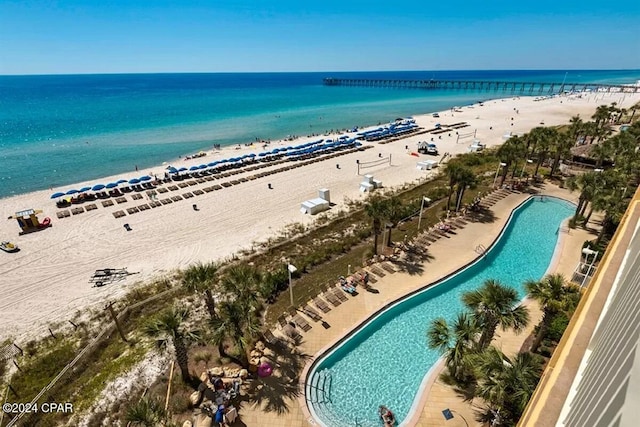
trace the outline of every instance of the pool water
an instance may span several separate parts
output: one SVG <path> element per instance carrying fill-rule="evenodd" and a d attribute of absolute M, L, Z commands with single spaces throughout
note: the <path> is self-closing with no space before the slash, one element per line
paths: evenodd
<path fill-rule="evenodd" d="M 424 378 L 440 357 L 439 352 L 428 348 L 426 332 L 433 319 L 441 316 L 451 322 L 463 308 L 459 297 L 465 292 L 478 288 L 486 279 L 495 279 L 518 290 L 520 296 L 524 297 L 523 283 L 530 279 L 538 280 L 543 277 L 551 261 L 557 241 L 561 222 L 572 214 L 574 207 L 566 201 L 548 197 L 532 197 L 516 209 L 499 239 L 484 257 L 460 272 L 435 286 L 415 294 L 393 305 L 372 319 L 338 346 L 320 358 L 311 369 L 306 381 L 306 399 L 315 419 L 327 427 L 342 426 L 379 427 L 381 423 L 377 414 L 378 405 L 384 404 L 394 412 L 399 424 L 408 416 Z"/>

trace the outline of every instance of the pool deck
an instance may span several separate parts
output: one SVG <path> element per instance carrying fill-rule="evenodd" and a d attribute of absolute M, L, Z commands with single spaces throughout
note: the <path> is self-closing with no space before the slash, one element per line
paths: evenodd
<path fill-rule="evenodd" d="M 505 225 L 512 210 L 530 195 L 523 193 L 511 193 L 491 207 L 494 217 L 492 222 L 470 222 L 449 238 L 441 238 L 428 247 L 429 259 L 417 264 L 411 273 L 400 271 L 392 274 L 387 272 L 372 285 L 379 293 L 361 292 L 322 316 L 329 327 L 325 328 L 319 323 L 311 323 L 313 328 L 303 334 L 303 339 L 297 350 L 312 357 L 307 363 L 300 377 L 302 383 L 313 361 L 374 313 L 390 303 L 424 286 L 445 277 L 478 257 L 474 249 L 480 245 L 490 247 Z M 424 386 L 429 391 L 423 392 L 417 412 L 404 422 L 403 426 L 481 426 L 475 421 L 473 402 L 466 402 L 449 387 L 443 384 L 438 379 L 432 380 Z M 242 425 L 249 427 L 291 427 L 317 425 L 312 419 L 305 404 L 304 390 L 301 384 L 299 398 L 286 400 L 286 410 L 269 412 L 256 405 L 245 404 L 241 410 Z M 570 277 L 579 260 L 583 242 L 593 236 L 587 230 L 562 228 L 561 238 L 556 249 L 556 253 L 548 272 L 558 272 Z M 515 354 L 541 317 L 541 313 L 535 302 L 524 301 L 529 306 L 532 322 L 528 329 L 519 335 L 498 330 L 494 343 L 508 355 Z M 575 202 L 578 195 L 552 185 L 544 185 L 539 194 L 561 197 Z M 452 411 L 454 418 L 445 422 L 441 411 L 447 407 Z M 440 371 L 443 366 L 438 366 L 435 370 Z"/>

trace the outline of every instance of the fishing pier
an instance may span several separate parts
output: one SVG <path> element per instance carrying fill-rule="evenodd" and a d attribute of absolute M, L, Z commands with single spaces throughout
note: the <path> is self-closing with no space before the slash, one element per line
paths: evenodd
<path fill-rule="evenodd" d="M 353 86 L 383 88 L 438 90 L 450 90 L 492 92 L 506 92 L 527 95 L 548 95 L 569 92 L 569 93 L 586 92 L 609 93 L 635 93 L 640 92 L 640 86 L 628 85 L 620 85 L 589 83 L 516 82 L 510 81 L 488 81 L 466 80 L 405 80 L 383 79 L 359 79 L 323 78 L 324 85 L 331 86 Z"/>

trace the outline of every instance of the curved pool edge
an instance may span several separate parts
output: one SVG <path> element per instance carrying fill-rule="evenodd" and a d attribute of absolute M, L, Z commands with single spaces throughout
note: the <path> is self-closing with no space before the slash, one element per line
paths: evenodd
<path fill-rule="evenodd" d="M 475 257 L 466 263 L 443 276 L 435 280 L 418 287 L 385 303 L 379 308 L 359 321 L 357 321 L 351 329 L 316 352 L 308 361 L 303 369 L 299 378 L 299 386 L 302 392 L 298 397 L 298 401 L 307 422 L 311 425 L 318 425 L 322 427 L 333 427 L 325 424 L 316 414 L 312 406 L 306 399 L 308 377 L 318 363 L 376 318 L 394 306 L 401 303 L 419 293 L 439 285 L 454 276 L 471 267 L 482 260 L 496 245 L 504 235 L 516 212 L 531 200 L 537 197 L 550 197 L 574 205 L 575 203 L 565 198 L 552 195 L 541 194 L 528 196 L 510 210 L 509 215 L 501 228 L 484 253 Z M 438 376 L 434 373 L 439 373 L 443 367 L 444 358 L 440 357 L 426 373 L 419 387 L 406 417 L 397 427 L 407 427 L 413 425 L 418 421 L 421 414 L 421 410 L 427 402 L 430 390 Z M 560 254 L 559 248 L 564 236 L 559 233 L 550 263 L 545 273 L 546 275 L 556 265 Z M 571 219 L 567 218 L 560 227 Z M 522 300 L 526 299 L 526 295 Z"/>

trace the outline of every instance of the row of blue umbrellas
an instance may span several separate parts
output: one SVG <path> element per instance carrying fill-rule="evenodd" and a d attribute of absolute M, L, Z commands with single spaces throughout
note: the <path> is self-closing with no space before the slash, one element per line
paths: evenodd
<path fill-rule="evenodd" d="M 340 144 L 350 143 L 354 140 L 348 140 L 348 136 L 344 135 L 338 138 L 341 141 L 332 142 L 328 144 L 323 144 L 323 139 L 295 146 L 289 146 L 281 148 L 276 148 L 270 151 L 260 153 L 256 156 L 262 157 L 270 155 L 285 154 L 288 156 L 304 154 L 317 151 L 318 150 L 331 148 Z M 152 177 L 146 175 L 139 178 L 135 178 L 128 180 L 122 179 L 112 183 L 104 184 L 97 184 L 91 187 L 83 187 L 78 190 L 72 189 L 65 192 L 57 192 L 51 195 L 51 199 L 59 198 L 64 196 L 91 191 L 99 191 L 105 189 L 113 189 L 124 183 L 133 185 L 152 180 Z M 197 166 L 175 168 L 170 166 L 167 171 L 172 174 L 188 171 L 196 171 L 214 167 L 220 164 L 241 161 L 248 158 L 254 158 L 257 154 L 250 153 L 239 157 L 224 159 Z"/>
<path fill-rule="evenodd" d="M 100 191 L 104 189 L 112 189 L 117 187 L 122 184 L 128 184 L 133 185 L 152 180 L 152 177 L 146 175 L 139 178 L 134 178 L 129 180 L 123 179 L 118 180 L 118 181 L 106 184 L 96 184 L 92 186 L 88 186 L 77 189 L 71 189 L 66 192 L 57 192 L 51 195 L 51 199 L 59 198 L 64 196 L 87 192 L 90 191 Z"/>

